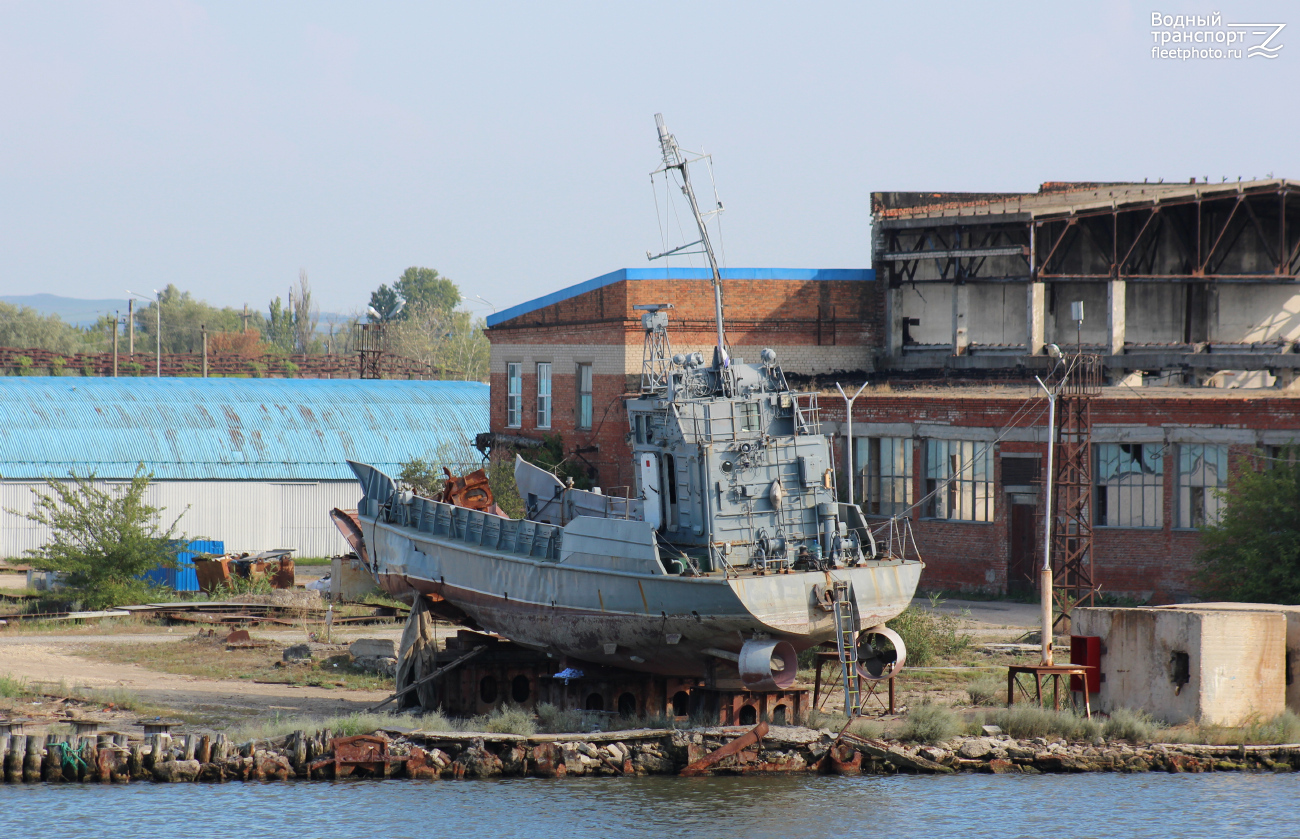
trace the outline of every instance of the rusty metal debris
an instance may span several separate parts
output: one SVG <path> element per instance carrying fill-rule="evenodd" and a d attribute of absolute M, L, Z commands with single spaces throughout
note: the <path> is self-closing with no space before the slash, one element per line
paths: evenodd
<path fill-rule="evenodd" d="M 194 561 L 195 570 L 201 592 L 212 593 L 224 586 L 228 586 L 234 577 L 254 581 L 268 579 L 273 589 L 288 589 L 294 587 L 294 563 L 286 548 L 253 554 L 247 552 L 216 557 L 197 557 Z"/>
<path fill-rule="evenodd" d="M 708 772 L 710 768 L 725 758 L 739 753 L 753 745 L 761 744 L 761 738 L 769 732 L 769 725 L 765 722 L 760 722 L 749 731 L 685 767 L 679 774 L 686 777 L 702 775 Z"/>
<path fill-rule="evenodd" d="M 454 475 L 445 465 L 442 469 L 446 475 L 446 480 L 441 491 L 434 500 L 460 507 L 483 511 L 495 511 L 496 507 L 486 472 L 482 469 L 476 470 L 463 476 Z"/>

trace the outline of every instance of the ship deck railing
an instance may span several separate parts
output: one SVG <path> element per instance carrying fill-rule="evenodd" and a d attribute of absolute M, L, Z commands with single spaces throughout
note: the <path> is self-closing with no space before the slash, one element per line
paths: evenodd
<path fill-rule="evenodd" d="M 416 496 L 407 504 L 394 505 L 391 517 L 394 523 L 413 528 L 423 533 L 453 539 L 471 546 L 490 549 L 548 561 L 559 561 L 563 532 L 561 526 L 527 520 L 515 520 L 485 512 L 443 503 Z"/>

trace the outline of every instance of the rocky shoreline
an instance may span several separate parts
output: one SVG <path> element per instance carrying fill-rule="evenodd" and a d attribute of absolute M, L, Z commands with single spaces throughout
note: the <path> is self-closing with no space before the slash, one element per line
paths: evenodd
<path fill-rule="evenodd" d="M 761 725 L 754 728 L 724 727 L 685 730 L 657 729 L 579 734 L 524 735 L 383 730 L 367 735 L 336 737 L 330 732 L 296 733 L 274 739 L 232 745 L 223 735 L 153 735 L 142 742 L 117 733 L 86 736 L 0 735 L 4 783 L 75 782 L 193 782 L 327 780 L 346 777 L 444 779 L 587 776 L 773 774 L 1017 773 L 1290 771 L 1300 767 L 1300 744 L 1265 746 L 1217 746 L 1182 744 L 1074 743 L 1043 738 L 1019 740 L 1003 735 L 955 738 L 940 745 L 919 746 L 807 728 Z"/>

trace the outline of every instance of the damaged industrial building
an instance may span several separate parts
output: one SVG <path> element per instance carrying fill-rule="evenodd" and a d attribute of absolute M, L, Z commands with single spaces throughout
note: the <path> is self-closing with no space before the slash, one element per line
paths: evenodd
<path fill-rule="evenodd" d="M 1063 404 L 1072 445 L 1064 460 L 1073 488 L 1055 510 L 1079 527 L 1066 552 L 1070 590 L 1123 594 L 1158 603 L 1190 597 L 1199 525 L 1214 520 L 1234 469 L 1262 467 L 1298 437 L 1300 405 L 1294 388 L 1300 337 L 1300 198 L 1295 180 L 1270 179 L 1221 183 L 1047 183 L 1033 193 L 876 192 L 872 196 L 872 269 L 732 269 L 722 273 L 723 295 L 733 320 L 731 354 L 744 360 L 771 346 L 790 378 L 821 392 L 823 426 L 836 434 L 841 498 L 844 494 L 846 411 L 834 384 L 871 384 L 852 404 L 852 488 L 867 517 L 879 526 L 906 518 L 926 566 L 925 587 L 1004 595 L 1034 588 L 1033 569 L 1042 563 L 1047 407 L 1034 377 L 1050 377 L 1065 355 L 1095 358 L 1088 382 Z M 711 290 L 706 271 L 650 268 L 619 271 L 566 288 L 491 316 L 491 432 L 483 442 L 524 447 L 558 434 L 565 450 L 603 488 L 627 487 L 631 432 L 622 396 L 636 387 L 646 335 L 637 306 L 671 304 L 675 352 L 709 351 Z"/>

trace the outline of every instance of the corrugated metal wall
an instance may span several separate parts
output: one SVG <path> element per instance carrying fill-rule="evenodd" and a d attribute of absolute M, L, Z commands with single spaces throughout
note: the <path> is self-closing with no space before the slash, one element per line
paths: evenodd
<path fill-rule="evenodd" d="M 162 517 L 168 524 L 179 515 L 183 516 L 177 528 L 187 537 L 223 540 L 227 551 L 257 551 L 278 548 L 292 548 L 297 556 L 333 556 L 350 550 L 327 515 L 332 508 L 355 509 L 362 492 L 357 481 L 305 482 L 207 481 L 154 481 L 145 495 L 148 504 L 167 508 Z M 26 550 L 43 544 L 48 534 L 43 528 L 28 521 L 22 516 L 33 509 L 32 488 L 45 486 L 43 482 L 0 481 L 0 558 L 20 558 Z M 114 481 L 98 481 L 103 486 L 120 485 Z"/>

